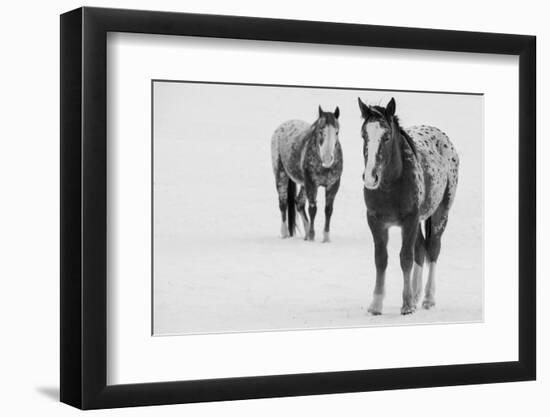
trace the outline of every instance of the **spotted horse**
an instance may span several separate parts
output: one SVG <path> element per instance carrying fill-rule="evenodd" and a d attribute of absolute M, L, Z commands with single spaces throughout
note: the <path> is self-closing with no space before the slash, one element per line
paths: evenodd
<path fill-rule="evenodd" d="M 419 126 L 403 129 L 395 113 L 396 105 L 393 97 L 385 107 L 367 105 L 358 98 L 363 121 L 361 132 L 364 141 L 363 150 L 365 165 L 363 176 L 364 185 L 363 192 L 367 210 L 367 219 L 374 241 L 376 280 L 372 303 L 367 311 L 374 315 L 382 314 L 385 291 L 385 274 L 387 263 L 388 227 L 400 226 L 402 234 L 402 244 L 400 254 L 400 262 L 403 275 L 403 285 L 401 314 L 410 314 L 415 311 L 421 297 L 423 268 L 426 257 L 429 271 L 422 306 L 426 310 L 435 306 L 435 282 L 436 264 L 441 250 L 441 238 L 446 226 L 449 213 L 457 189 L 459 160 L 457 152 L 447 135 L 437 128 L 429 126 Z M 424 222 L 424 235 L 421 226 Z"/>
<path fill-rule="evenodd" d="M 296 211 L 300 214 L 304 228 L 305 240 L 313 241 L 315 238 L 314 223 L 317 211 L 317 193 L 319 187 L 325 187 L 325 220 L 323 242 L 330 242 L 330 221 L 333 211 L 334 200 L 338 190 L 343 169 L 343 161 L 342 150 L 339 140 L 339 107 L 333 112 L 324 112 L 319 105 L 317 120 L 312 124 L 299 120 L 290 120 L 280 125 L 273 134 L 271 143 L 272 163 L 278 195 L 282 222 L 280 235 L 284 238 L 295 235 L 296 225 Z M 296 185 L 301 186 L 296 197 Z M 309 219 L 305 209 L 307 199 Z"/>

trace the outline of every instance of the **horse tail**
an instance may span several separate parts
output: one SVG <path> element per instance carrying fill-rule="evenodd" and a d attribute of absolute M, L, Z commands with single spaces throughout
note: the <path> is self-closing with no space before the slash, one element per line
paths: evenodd
<path fill-rule="evenodd" d="M 287 211 L 288 227 L 289 235 L 294 236 L 296 228 L 296 185 L 294 181 L 289 178 L 288 182 L 287 193 Z"/>

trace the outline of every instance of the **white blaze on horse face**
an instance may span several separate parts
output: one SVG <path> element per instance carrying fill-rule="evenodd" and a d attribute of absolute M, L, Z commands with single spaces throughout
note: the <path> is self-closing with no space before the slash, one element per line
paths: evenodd
<path fill-rule="evenodd" d="M 320 155 L 323 168 L 330 168 L 335 160 L 334 155 L 335 147 L 338 137 L 336 127 L 328 125 L 323 129 L 322 133 L 324 138 L 322 145 L 320 147 Z"/>
<path fill-rule="evenodd" d="M 368 189 L 376 189 L 379 184 L 379 177 L 378 168 L 376 165 L 376 157 L 378 153 L 382 139 L 386 131 L 386 129 L 380 125 L 381 124 L 377 121 L 366 124 L 367 142 L 367 160 L 364 173 L 364 186 Z"/>

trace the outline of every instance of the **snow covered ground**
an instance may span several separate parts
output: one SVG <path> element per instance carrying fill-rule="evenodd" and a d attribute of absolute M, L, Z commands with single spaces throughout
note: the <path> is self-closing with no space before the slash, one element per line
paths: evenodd
<path fill-rule="evenodd" d="M 482 96 L 391 92 L 206 85 L 162 82 L 154 85 L 154 251 L 153 308 L 155 335 L 361 326 L 396 325 L 479 321 L 483 319 L 483 189 L 483 125 L 482 118 L 483 100 Z M 390 233 L 387 293 L 383 315 L 374 317 L 367 313 L 374 284 L 374 262 L 372 238 L 366 222 L 361 177 L 363 167 L 357 95 L 371 103 L 384 103 L 393 95 L 403 125 L 430 124 L 443 129 L 458 148 L 461 159 L 458 192 L 443 241 L 438 270 L 436 307 L 429 311 L 420 309 L 411 316 L 400 316 L 402 280 L 399 264 L 400 230 L 393 228 Z M 317 242 L 305 242 L 301 236 L 283 240 L 279 236 L 280 219 L 270 157 L 270 137 L 277 125 L 288 119 L 298 118 L 313 122 L 319 103 L 328 111 L 339 105 L 341 112 L 340 140 L 344 151 L 344 172 L 332 219 L 332 243 L 320 243 L 324 214 L 320 209 L 316 221 Z M 320 192 L 319 207 L 323 207 L 324 192 Z"/>

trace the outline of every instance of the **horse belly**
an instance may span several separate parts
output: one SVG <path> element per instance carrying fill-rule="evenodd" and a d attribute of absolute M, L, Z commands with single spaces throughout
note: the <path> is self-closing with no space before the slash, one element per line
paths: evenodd
<path fill-rule="evenodd" d="M 442 202 L 447 185 L 448 179 L 448 167 L 445 159 L 438 153 L 427 153 L 423 152 L 420 157 L 420 163 L 423 175 L 424 198 L 420 207 L 420 220 L 422 221 L 432 216 Z"/>
<path fill-rule="evenodd" d="M 427 191 L 425 194 L 424 200 L 420 208 L 420 221 L 423 221 L 427 219 L 432 216 L 442 202 L 446 185 L 446 180 L 445 184 L 441 186 L 437 184 L 435 185 L 430 185 L 426 184 Z"/>
<path fill-rule="evenodd" d="M 290 178 L 299 185 L 303 185 L 305 180 L 304 176 L 304 172 L 301 166 L 301 159 L 299 153 L 292 153 L 287 159 L 283 161 L 283 165 L 285 169 Z"/>

